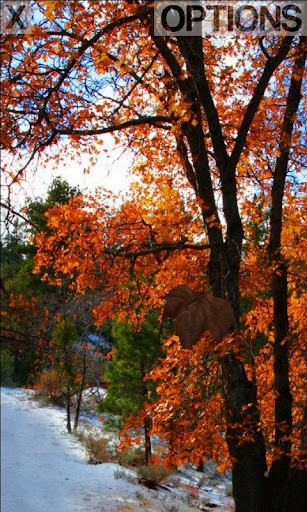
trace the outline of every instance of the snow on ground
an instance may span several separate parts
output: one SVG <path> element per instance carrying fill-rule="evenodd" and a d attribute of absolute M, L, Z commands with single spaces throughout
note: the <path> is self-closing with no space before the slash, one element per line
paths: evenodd
<path fill-rule="evenodd" d="M 165 490 L 152 491 L 142 486 L 118 477 L 118 472 L 123 469 L 116 464 L 108 463 L 97 465 L 86 464 L 87 455 L 85 450 L 73 436 L 67 434 L 65 424 L 65 413 L 62 409 L 54 407 L 41 407 L 31 399 L 31 391 L 1 388 L 1 512 L 129 512 L 186 512 L 200 510 L 192 505 L 187 492 L 181 491 L 181 495 Z M 226 497 L 224 485 L 216 485 L 213 489 L 207 488 L 211 500 L 216 502 L 215 511 L 226 512 L 232 510 L 231 501 Z"/>

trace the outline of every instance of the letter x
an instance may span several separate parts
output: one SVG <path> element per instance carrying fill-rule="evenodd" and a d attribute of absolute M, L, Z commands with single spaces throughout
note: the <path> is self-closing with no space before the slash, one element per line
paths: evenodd
<path fill-rule="evenodd" d="M 24 24 L 20 18 L 21 13 L 22 13 L 26 6 L 24 5 L 19 6 L 16 12 L 13 7 L 14 6 L 7 5 L 7 7 L 12 16 L 12 18 L 7 27 L 7 29 L 12 29 L 16 22 L 22 30 L 26 28 Z"/>

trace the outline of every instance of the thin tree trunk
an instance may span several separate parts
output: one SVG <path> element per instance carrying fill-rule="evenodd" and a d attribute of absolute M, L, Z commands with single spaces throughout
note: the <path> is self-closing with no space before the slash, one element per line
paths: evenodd
<path fill-rule="evenodd" d="M 201 459 L 197 467 L 197 471 L 199 472 L 203 472 L 204 470 L 204 463 Z"/>
<path fill-rule="evenodd" d="M 270 503 L 269 508 L 270 512 L 283 512 L 287 510 L 294 510 L 298 512 L 305 510 L 302 495 L 305 490 L 296 488 L 298 495 L 294 496 L 293 490 L 294 482 L 290 474 L 291 451 L 292 416 L 292 397 L 290 388 L 289 365 L 289 340 L 287 264 L 283 257 L 281 250 L 282 219 L 283 201 L 293 129 L 301 97 L 301 89 L 306 57 L 306 37 L 301 37 L 300 44 L 296 50 L 297 54 L 294 64 L 279 145 L 279 154 L 276 163 L 271 197 L 272 201 L 270 219 L 270 237 L 268 251 L 273 273 L 272 280 L 272 290 L 274 310 L 274 385 L 276 394 L 275 405 L 275 448 L 276 452 L 270 472 Z M 289 494 L 293 495 L 294 503 L 289 503 Z"/>
<path fill-rule="evenodd" d="M 145 462 L 147 466 L 150 463 L 152 455 L 151 439 L 150 434 L 150 426 L 151 428 L 150 422 L 150 418 L 146 418 L 144 422 L 145 443 Z"/>
<path fill-rule="evenodd" d="M 145 461 L 146 465 L 148 465 L 151 459 L 152 453 L 151 440 L 150 433 L 151 425 L 151 421 L 150 417 L 147 416 L 144 421 L 144 431 L 145 441 L 144 445 L 145 449 Z M 142 393 L 144 402 L 145 404 L 148 399 L 148 391 L 146 383 L 144 380 L 146 376 L 146 372 L 144 362 L 142 359 L 140 362 L 140 369 L 142 377 L 143 385 Z"/>
<path fill-rule="evenodd" d="M 82 395 L 85 383 L 85 378 L 86 372 L 87 366 L 86 368 L 85 354 L 84 352 L 83 357 L 83 366 L 82 379 L 80 384 L 80 388 L 77 401 L 75 416 L 74 421 L 74 429 L 75 433 L 77 431 L 80 413 L 81 406 L 82 400 Z"/>
<path fill-rule="evenodd" d="M 66 402 L 67 427 L 68 432 L 70 433 L 72 432 L 71 423 L 71 412 L 70 408 L 71 396 L 71 392 L 69 384 L 67 387 L 67 404 Z"/>
<path fill-rule="evenodd" d="M 82 400 L 82 394 L 83 392 L 85 379 L 84 379 L 82 375 L 82 378 L 80 390 L 78 395 L 76 408 L 74 420 L 74 427 L 73 427 L 75 432 L 77 431 L 78 427 L 80 412 Z"/>

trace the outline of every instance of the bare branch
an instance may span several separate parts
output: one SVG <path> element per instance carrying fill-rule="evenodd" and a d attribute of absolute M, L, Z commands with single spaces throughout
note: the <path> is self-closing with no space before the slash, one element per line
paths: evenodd
<path fill-rule="evenodd" d="M 104 249 L 105 253 L 123 257 L 128 258 L 135 258 L 146 255 L 151 254 L 155 254 L 163 252 L 181 250 L 192 250 L 201 251 L 210 249 L 210 244 L 188 244 L 184 241 L 180 242 L 174 243 L 163 243 L 156 246 L 146 248 L 134 251 L 127 250 L 125 247 L 117 249 Z"/>
<path fill-rule="evenodd" d="M 124 122 L 117 125 L 112 125 L 108 127 L 101 128 L 83 129 L 79 129 L 75 130 L 71 128 L 56 129 L 57 134 L 66 135 L 78 135 L 82 136 L 97 135 L 108 133 L 110 133 L 134 126 L 145 125 L 153 125 L 166 130 L 170 130 L 171 126 L 165 125 L 160 123 L 166 123 L 171 121 L 170 117 L 166 116 L 145 116 L 136 119 L 132 119 Z"/>
<path fill-rule="evenodd" d="M 7 213 L 11 213 L 16 216 L 20 218 L 26 222 L 28 224 L 34 227 L 35 228 L 37 227 L 30 219 L 24 216 L 24 215 L 17 211 L 9 205 L 1 201 L 0 204 L 1 207 L 6 209 L 9 212 Z"/>

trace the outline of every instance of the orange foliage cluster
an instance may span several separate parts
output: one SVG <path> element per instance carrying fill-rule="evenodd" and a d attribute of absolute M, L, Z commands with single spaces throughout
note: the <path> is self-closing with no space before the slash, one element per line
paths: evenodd
<path fill-rule="evenodd" d="M 260 244 L 256 237 L 257 231 L 261 225 L 266 226 L 268 206 L 264 200 L 261 209 L 257 209 L 251 200 L 245 199 L 245 210 L 252 222 L 246 230 L 247 237 L 246 252 L 243 260 L 241 273 L 242 295 L 250 304 L 247 312 L 243 315 L 244 329 L 242 335 L 245 339 L 250 352 L 250 362 L 246 359 L 246 369 L 251 380 L 255 378 L 257 385 L 257 392 L 261 418 L 261 427 L 266 439 L 268 465 L 280 455 L 274 444 L 275 421 L 274 412 L 276 393 L 274 389 L 273 347 L 274 341 L 273 316 L 273 302 L 270 291 L 271 278 L 274 269 L 270 264 L 267 257 L 267 233 Z M 307 280 L 307 269 L 305 261 L 305 257 L 307 250 L 307 231 L 305 210 L 307 206 L 306 195 L 306 184 L 299 184 L 296 196 L 288 189 L 286 196 L 284 208 L 284 218 L 282 236 L 282 252 L 287 262 L 288 278 L 288 301 L 290 356 L 290 383 L 293 400 L 293 427 L 291 436 L 292 448 L 292 463 L 300 467 L 301 461 L 306 455 L 302 447 L 302 429 L 306 428 L 304 417 L 304 410 L 306 399 L 306 386 L 307 364 L 306 360 L 307 346 L 307 296 L 304 284 Z M 266 340 L 261 342 L 259 347 L 259 337 L 264 335 Z"/>
<path fill-rule="evenodd" d="M 166 178 L 161 177 L 153 182 L 147 194 L 138 182 L 134 184 L 129 197 L 118 207 L 118 198 L 103 190 L 94 197 L 79 197 L 71 199 L 69 204 L 56 206 L 47 213 L 50 234 L 41 233 L 37 235 L 35 242 L 37 249 L 35 272 L 42 274 L 42 278 L 50 283 L 60 285 L 68 278 L 72 289 L 79 293 L 83 293 L 87 290 L 100 289 L 103 293 L 104 301 L 93 311 L 98 325 L 102 324 L 107 317 L 113 317 L 115 312 L 120 318 L 136 325 L 143 321 L 147 309 L 160 307 L 164 303 L 160 300 L 171 287 L 184 281 L 196 287 L 203 286 L 205 271 L 208 259 L 207 251 L 197 251 L 192 248 L 206 242 L 201 224 L 198 203 L 194 196 L 181 197 L 178 191 L 170 186 Z M 180 248 L 184 245 L 193 247 L 185 251 L 172 251 L 173 246 Z M 156 252 L 151 253 L 154 246 L 158 248 Z"/>
<path fill-rule="evenodd" d="M 156 383 L 158 399 L 151 403 L 147 404 L 137 417 L 128 419 L 122 432 L 125 436 L 122 441 L 122 445 L 140 441 L 135 433 L 144 423 L 144 418 L 149 417 L 151 421 L 151 435 L 158 435 L 164 450 L 164 465 L 175 466 L 191 461 L 196 464 L 208 457 L 218 461 L 221 470 L 228 469 L 230 463 L 224 434 L 226 425 L 223 416 L 223 400 L 221 394 L 221 385 L 218 362 L 209 355 L 212 350 L 212 341 L 209 336 L 204 336 L 192 349 L 182 349 L 177 337 L 173 336 L 164 342 L 165 356 L 147 377 Z"/>
<path fill-rule="evenodd" d="M 205 242 L 200 216 L 199 203 L 186 187 L 181 195 L 171 186 L 168 178 L 165 174 L 151 182 L 148 189 L 139 181 L 134 184 L 129 194 L 121 204 L 106 191 L 100 191 L 96 197 L 76 197 L 69 204 L 55 207 L 47 213 L 50 234 L 39 234 L 36 239 L 37 252 L 36 271 L 44 274 L 43 280 L 60 285 L 68 276 L 71 288 L 82 294 L 89 289 L 101 289 L 102 303 L 94 311 L 98 325 L 114 315 L 139 327 L 148 309 L 156 308 L 160 312 L 165 293 L 172 287 L 184 282 L 196 289 L 206 287 L 205 274 L 208 262 L 207 250 L 168 251 L 150 252 L 150 248 L 184 243 L 197 245 Z M 152 424 L 152 434 L 158 434 L 167 444 L 166 464 L 178 464 L 191 460 L 196 463 L 208 456 L 217 459 L 222 469 L 229 467 L 230 462 L 224 435 L 226 426 L 223 411 L 222 386 L 218 369 L 219 360 L 231 352 L 243 361 L 250 380 L 256 380 L 262 429 L 266 440 L 269 465 L 278 454 L 274 448 L 274 406 L 275 394 L 273 386 L 273 307 L 270 291 L 270 276 L 272 272 L 266 253 L 266 233 L 260 243 L 256 236 L 258 226 L 265 225 L 267 212 L 266 204 L 261 210 L 250 198 L 246 198 L 243 211 L 249 216 L 250 224 L 247 228 L 245 251 L 241 272 L 242 299 L 248 302 L 247 311 L 242 317 L 244 327 L 241 333 L 226 337 L 219 345 L 205 338 L 190 350 L 181 350 L 177 341 L 172 338 L 165 343 L 166 357 L 149 377 L 157 383 L 158 400 L 145 407 L 138 416 L 126 422 L 124 443 L 140 440 L 130 431 L 137 431 L 144 423 L 144 419 L 150 417 Z M 306 339 L 306 312 L 301 284 L 306 276 L 306 269 L 303 264 L 305 219 L 300 208 L 304 206 L 303 196 L 295 198 L 289 192 L 285 209 L 286 220 L 283 231 L 284 253 L 289 263 L 289 315 L 291 331 L 291 387 L 294 398 L 293 420 L 294 426 L 292 437 L 294 458 L 298 465 L 301 458 L 300 439 L 303 416 Z M 253 441 L 254 431 L 249 428 L 247 414 L 242 425 L 242 443 Z M 258 337 L 265 335 L 266 341 L 258 347 Z M 210 354 L 210 358 L 206 360 L 205 353 Z"/>
<path fill-rule="evenodd" d="M 64 391 L 67 378 L 64 371 L 60 369 L 51 369 L 53 370 L 43 371 L 39 376 L 39 377 L 34 385 L 34 389 L 40 393 L 44 394 L 55 403 L 62 405 L 65 401 L 63 397 L 64 395 Z"/>

